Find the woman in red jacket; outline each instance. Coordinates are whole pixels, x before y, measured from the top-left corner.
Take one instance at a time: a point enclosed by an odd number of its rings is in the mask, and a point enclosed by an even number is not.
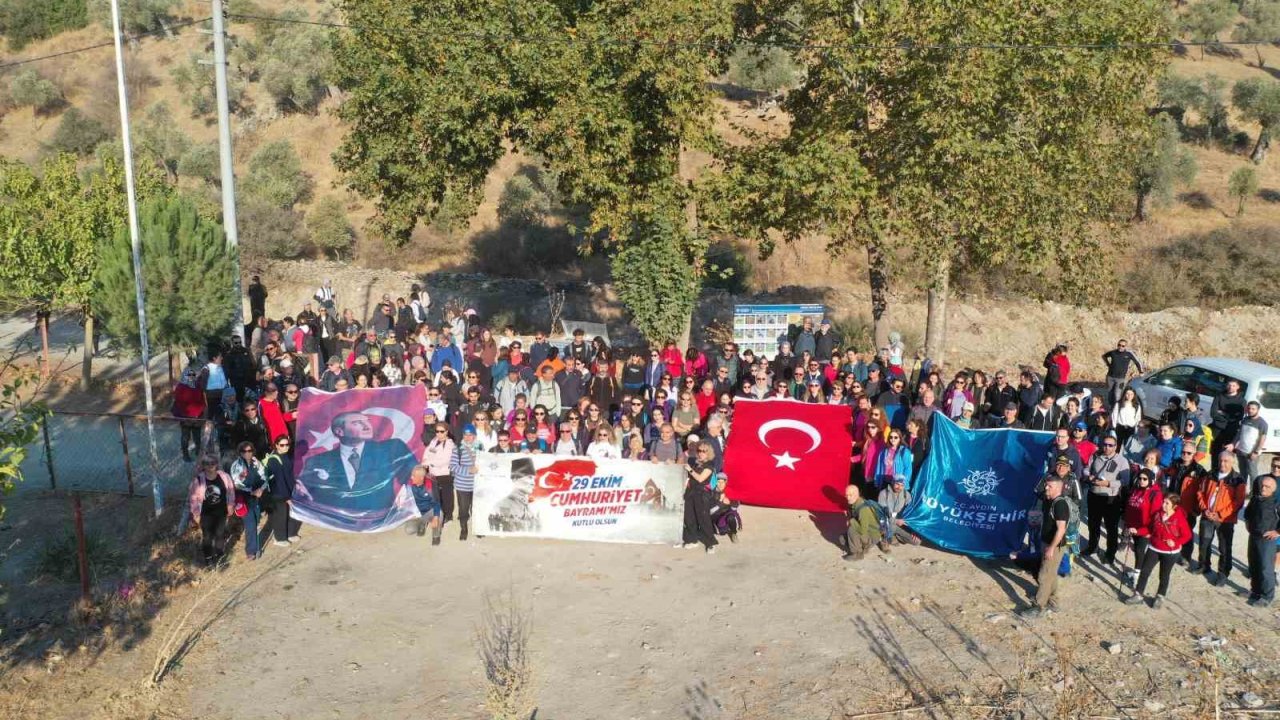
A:
[[[1150,606],[1157,610],[1168,593],[1170,575],[1179,555],[1181,547],[1191,540],[1192,535],[1184,513],[1179,506],[1180,496],[1176,493],[1171,493],[1163,498],[1161,509],[1152,520],[1148,528],[1150,540],[1135,593],[1125,601],[1129,604],[1139,604],[1143,602],[1145,588],[1152,572],[1158,564],[1160,571],[1158,591]]]
[[[1155,476],[1151,469],[1143,468],[1139,473],[1129,496],[1124,513],[1124,522],[1133,544],[1135,569],[1142,568],[1150,538],[1150,525],[1161,508],[1163,497],[1161,489],[1155,482]]]

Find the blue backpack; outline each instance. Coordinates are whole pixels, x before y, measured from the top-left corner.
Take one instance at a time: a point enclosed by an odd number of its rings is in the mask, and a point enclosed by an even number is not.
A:
[[[884,507],[874,500],[864,499],[864,503],[872,509],[876,516],[881,532],[883,538],[890,538],[892,535],[892,528],[891,519]]]

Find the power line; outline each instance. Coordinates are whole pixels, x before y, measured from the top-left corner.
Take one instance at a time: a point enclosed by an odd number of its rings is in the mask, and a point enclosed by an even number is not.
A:
[[[104,48],[113,46],[115,41],[107,41],[102,43],[16,61],[0,64],[0,72],[10,68]],[[171,24],[164,28],[159,29],[124,37],[124,39],[131,42],[166,32],[170,30],[209,21],[212,17],[205,17]]]
[[[758,47],[772,47],[794,50],[830,50],[843,49],[878,52],[901,51],[1037,50],[1065,50],[1072,49],[1095,50],[1152,49],[1184,47],[1249,46],[1280,43],[1278,39],[1261,41],[1188,41],[1172,40],[1151,42],[1014,44],[1002,43],[918,44],[883,45],[860,43],[793,43],[740,40],[735,42]],[[663,47],[692,47],[712,49],[722,47],[723,43],[579,35],[567,31],[559,34],[527,35],[504,33],[454,32],[451,36],[518,41],[559,41],[595,44],[637,45]],[[228,17],[242,20],[314,26],[391,34],[421,34],[417,30],[410,28],[394,28],[314,20],[235,13],[229,13]]]

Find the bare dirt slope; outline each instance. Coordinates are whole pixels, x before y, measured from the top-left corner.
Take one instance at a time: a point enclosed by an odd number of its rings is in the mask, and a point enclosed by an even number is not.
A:
[[[532,615],[539,718],[826,718],[928,705],[927,717],[1007,717],[1004,708],[1032,717],[1212,717],[1216,662],[1218,703],[1234,703],[1247,690],[1277,704],[1280,614],[1246,607],[1236,584],[1220,590],[1177,570],[1172,601],[1160,611],[1121,605],[1115,575],[1092,565],[1068,581],[1062,592],[1063,613],[1028,626],[1009,613],[1031,586],[1027,576],[1009,567],[914,547],[849,565],[803,513],[748,509],[745,539],[714,556],[666,547],[488,539],[459,543],[452,524],[440,548],[396,531],[373,537],[342,536],[307,529],[301,549],[251,588],[202,638],[175,676],[186,690],[170,696],[170,709],[201,718],[266,718],[483,717],[484,681],[472,642],[486,597],[510,590]],[[1226,638],[1225,647],[1201,651],[1201,639]]]

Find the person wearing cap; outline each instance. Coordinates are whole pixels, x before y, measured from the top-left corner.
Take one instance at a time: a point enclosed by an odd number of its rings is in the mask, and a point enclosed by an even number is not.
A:
[[[1103,562],[1113,565],[1120,545],[1119,522],[1124,512],[1124,503],[1121,492],[1129,487],[1130,479],[1130,469],[1128,461],[1118,452],[1118,439],[1113,435],[1104,439],[1102,452],[1090,460],[1085,476],[1088,487],[1087,516],[1089,540],[1081,556],[1089,557],[1098,550],[1101,529],[1105,522],[1107,537],[1107,548]]]
[[[966,401],[961,408],[961,416],[955,419],[956,424],[960,427],[968,429],[974,427],[974,419],[975,407],[973,402]]]
[[[454,488],[457,499],[458,518],[460,529],[460,540],[464,541],[468,539],[468,524],[470,519],[476,471],[476,455],[474,448],[476,437],[476,429],[474,425],[466,425],[462,431],[462,441],[454,447],[449,466],[453,479]]]
[[[877,500],[889,518],[888,528],[890,532],[881,549],[887,551],[890,543],[917,545],[921,544],[920,538],[908,531],[903,520],[902,516],[912,500],[912,495],[906,488],[905,478],[895,477],[892,482],[880,491]]]
[[[1151,526],[1162,506],[1164,494],[1153,472],[1145,468],[1138,472],[1134,479],[1133,486],[1125,501],[1124,516],[1125,533],[1130,537],[1133,545],[1135,571],[1141,569],[1144,563],[1145,555],[1150,542]]]
[[[1058,428],[1055,432],[1053,441],[1046,453],[1045,466],[1045,472],[1052,472],[1056,461],[1063,456],[1068,458],[1072,475],[1077,479],[1085,477],[1085,465],[1079,451],[1071,441],[1070,432],[1067,428]],[[1073,492],[1073,488],[1067,487],[1066,494],[1080,502],[1084,497],[1078,492]]]
[[[337,355],[328,357],[326,365],[326,369],[320,380],[319,388],[327,392],[336,392],[338,379],[345,379],[349,385],[353,384],[351,376],[349,372],[343,365],[342,361]]]
[[[1098,446],[1088,438],[1088,427],[1086,423],[1082,418],[1070,424],[1069,428],[1071,435],[1071,444],[1075,447],[1081,458],[1082,464],[1087,467],[1097,450]]]
[[[1000,415],[991,417],[986,427],[993,429],[1025,429],[1025,425],[1018,419],[1019,407],[1018,402],[1010,400],[1006,402],[1002,409]]]
[[[1045,479],[1040,510],[1041,522],[1039,537],[1042,547],[1042,560],[1037,576],[1037,590],[1033,604],[1019,611],[1019,615],[1026,619],[1036,619],[1048,612],[1057,611],[1057,586],[1062,558],[1069,556],[1067,540],[1068,523],[1071,518],[1071,502],[1064,494],[1064,479],[1059,473]],[[1057,467],[1061,468],[1069,464],[1060,461]]]
[[[291,382],[296,384],[300,387],[304,387],[308,386],[307,378],[303,373],[299,372],[298,366],[288,354],[280,360],[280,370],[276,380],[277,385],[280,386]]]

